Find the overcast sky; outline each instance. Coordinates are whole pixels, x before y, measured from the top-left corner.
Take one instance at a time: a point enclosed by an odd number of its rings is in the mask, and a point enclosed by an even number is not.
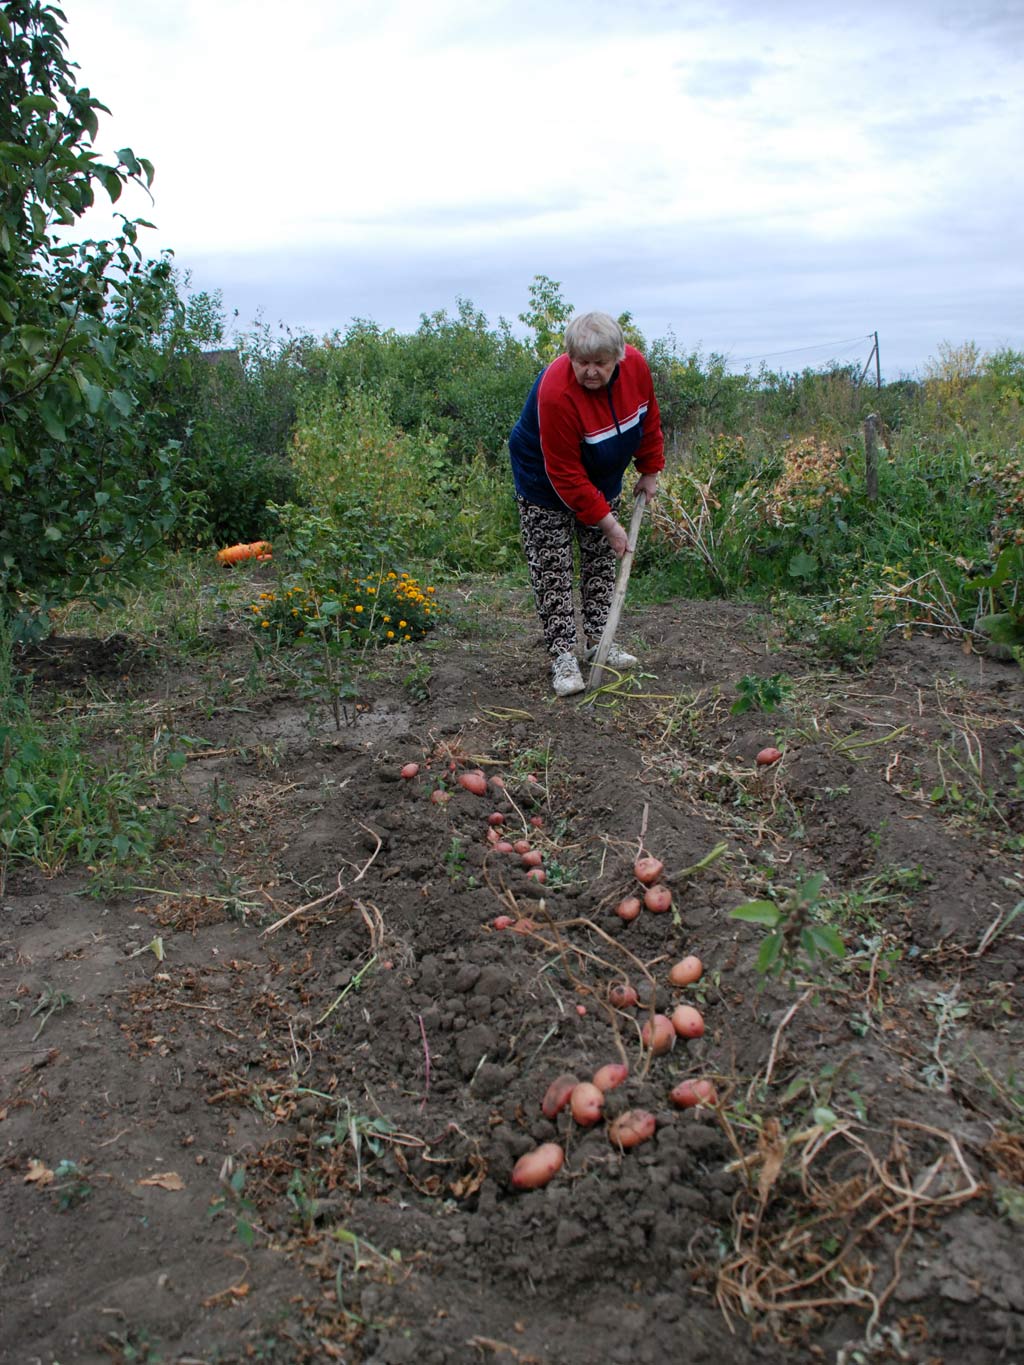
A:
[[[796,369],[833,360],[866,361],[877,328],[885,376],[919,373],[942,341],[1024,349],[1024,0],[472,0],[65,0],[66,35],[80,78],[113,111],[100,127],[99,150],[130,146],[157,166],[152,206],[139,194],[120,205],[158,225],[143,238],[151,255],[169,246],[196,289],[217,290],[245,328],[257,317],[321,335],[345,327],[355,316],[411,331],[421,315],[469,299],[494,322],[524,312],[533,276],[549,275],[578,309],[629,310],[648,338],[673,334],[680,349],[723,353],[736,364]]]

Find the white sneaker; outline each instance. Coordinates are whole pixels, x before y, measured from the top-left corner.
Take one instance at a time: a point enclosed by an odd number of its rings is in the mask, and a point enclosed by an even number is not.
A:
[[[613,642],[606,658],[605,663],[613,669],[627,669],[635,667],[639,661],[637,657],[620,648],[617,644]],[[596,656],[598,645],[585,650],[584,656],[585,662],[592,662]]]
[[[585,691],[585,683],[576,656],[570,652],[563,652],[556,656],[552,665],[552,678],[554,691],[559,698]]]

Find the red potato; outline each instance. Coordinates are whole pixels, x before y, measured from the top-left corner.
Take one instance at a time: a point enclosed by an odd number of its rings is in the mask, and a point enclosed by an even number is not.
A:
[[[591,1082],[581,1082],[573,1090],[570,1097],[570,1107],[574,1121],[581,1126],[588,1127],[592,1126],[601,1119],[604,1102],[604,1092]]]
[[[600,1090],[605,1093],[616,1088],[625,1082],[628,1076],[628,1067],[621,1063],[608,1063],[598,1069],[593,1076],[593,1084]]]
[[[505,820],[505,816],[500,812],[495,811],[488,815],[487,821],[490,826],[499,826],[504,824]]]
[[[534,881],[540,884],[546,884],[546,873],[542,868],[536,867],[531,867],[527,872],[527,879]]]
[[[528,839],[523,838],[514,841],[513,846],[514,850],[520,854],[524,854],[530,851],[532,847]]]
[[[777,762],[781,759],[782,755],[781,751],[777,748],[773,746],[767,746],[757,753],[755,761],[758,766],[769,766]]]
[[[441,788],[437,788],[430,793],[430,801],[435,804],[442,805],[446,805],[451,799],[451,793]]]
[[[510,1180],[513,1188],[520,1190],[530,1190],[543,1187],[557,1174],[564,1164],[564,1151],[557,1143],[544,1143],[532,1151],[525,1154],[516,1161]]]
[[[538,815],[530,816],[530,825],[538,829],[544,828],[544,818]]]
[[[419,764],[415,762],[409,762],[402,766],[400,770],[400,778],[407,780],[416,777],[419,771]]]
[[[575,1008],[577,1013],[581,1017],[586,1016],[587,1012],[587,1007],[582,1004],[577,1004]]]
[[[495,827],[489,827],[486,836],[486,841],[493,846],[502,841],[500,831]]]
[[[531,849],[521,855],[521,865],[528,868],[533,868],[540,867],[543,861],[543,853],[539,850]]]
[[[511,927],[511,932],[523,935],[527,935],[533,933],[536,928],[535,922],[530,917],[521,917],[515,921]]]
[[[505,930],[510,928],[514,925],[515,921],[512,916],[504,915],[499,915],[493,921],[493,927],[497,930]]]
[[[608,994],[609,1001],[616,1009],[623,1009],[636,1006],[638,1002],[638,996],[635,988],[627,983],[616,982],[609,987]]]
[[[504,779],[499,775],[494,775],[489,780],[489,785],[497,790],[504,790],[505,786]]]
[[[673,965],[669,970],[668,979],[673,985],[682,986],[691,984],[699,980],[703,973],[703,964],[698,957],[690,955]]]
[[[644,1046],[649,1048],[654,1055],[663,1055],[674,1047],[678,1035],[672,1021],[663,1014],[656,1013],[646,1020],[641,1030],[641,1037]]]
[[[494,845],[494,851],[505,854],[510,854],[514,852],[514,846],[506,840],[499,840]]]
[[[626,922],[631,922],[639,916],[641,909],[641,903],[637,897],[624,897],[616,907],[615,913],[621,919]]]
[[[657,913],[662,913],[671,909],[672,897],[670,889],[662,884],[656,884],[648,887],[644,895],[644,904],[648,910]]]
[[[487,789],[487,780],[485,774],[479,770],[473,770],[458,774],[457,780],[460,786],[475,795],[482,796],[486,795]]]
[[[674,1030],[679,1036],[690,1039],[694,1039],[703,1036],[705,1029],[704,1019],[700,1012],[694,1007],[686,1005],[680,1005],[672,1012],[671,1023]]]
[[[562,1073],[549,1084],[541,1103],[542,1112],[547,1119],[554,1119],[569,1102],[573,1091],[579,1083],[576,1077],[570,1073]]]
[[[648,1111],[640,1110],[631,1110],[623,1113],[608,1126],[608,1134],[610,1141],[621,1149],[630,1149],[646,1141],[653,1136],[657,1126],[655,1116]]]
[[[634,864],[634,874],[639,882],[645,885],[650,885],[657,882],[664,870],[664,863],[660,860],[651,856],[638,857]]]
[[[703,1105],[714,1106],[717,1102],[717,1094],[715,1088],[711,1082],[704,1080],[685,1080],[678,1083],[671,1091],[669,1097],[672,1104],[679,1108],[688,1108]]]

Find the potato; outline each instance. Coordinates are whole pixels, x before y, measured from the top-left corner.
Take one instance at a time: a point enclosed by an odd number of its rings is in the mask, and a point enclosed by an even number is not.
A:
[[[518,1159],[512,1171],[511,1182],[513,1188],[520,1190],[530,1190],[542,1187],[550,1181],[562,1167],[564,1162],[564,1151],[557,1143],[544,1143],[532,1151],[525,1154]]]
[[[510,915],[499,915],[493,921],[493,927],[497,930],[505,930],[510,928],[514,925],[515,921]]]
[[[616,907],[615,913],[625,922],[630,922],[636,919],[640,913],[641,909],[641,903],[638,898],[630,896],[622,899]]]
[[[627,983],[617,982],[609,986],[608,995],[609,1002],[617,1009],[623,1009],[636,1006],[638,1002],[637,990]]]
[[[645,885],[650,885],[657,882],[664,870],[664,863],[660,860],[651,856],[638,857],[634,864],[634,874],[639,882]]]
[[[542,884],[546,884],[546,873],[543,868],[535,867],[531,867],[527,872],[527,879]]]
[[[782,756],[781,750],[773,746],[767,746],[758,752],[755,762],[760,766],[768,766],[774,764],[780,760]]]
[[[505,817],[501,812],[495,811],[488,815],[487,820],[488,824],[492,826],[499,826],[505,824]]]
[[[604,1092],[592,1082],[581,1082],[574,1087],[570,1097],[570,1107],[574,1121],[581,1126],[587,1127],[592,1126],[601,1118],[604,1102]]]
[[[554,1119],[569,1102],[572,1092],[579,1083],[577,1078],[570,1073],[562,1073],[553,1080],[548,1087],[541,1104],[542,1112],[547,1119]]]
[[[506,840],[498,840],[493,846],[495,852],[506,854],[510,854],[514,852],[514,848],[512,844]]]
[[[400,769],[400,778],[408,780],[416,777],[419,771],[419,764],[415,762],[408,762]]]
[[[679,1108],[687,1108],[703,1105],[714,1106],[717,1102],[717,1093],[712,1083],[706,1080],[696,1079],[689,1079],[679,1082],[670,1092],[669,1098],[672,1104]]]
[[[451,799],[451,793],[441,788],[436,788],[430,794],[429,798],[432,803],[440,805],[446,805]]]
[[[672,1049],[675,1045],[677,1033],[671,1020],[663,1014],[656,1013],[646,1020],[641,1030],[641,1037],[644,1046],[649,1048],[654,1055],[663,1055]]]
[[[605,1093],[616,1088],[625,1082],[628,1076],[628,1067],[621,1063],[608,1063],[599,1068],[593,1076],[593,1084],[600,1090]]]
[[[631,1149],[652,1137],[656,1129],[656,1117],[649,1112],[642,1110],[631,1110],[623,1113],[610,1124],[608,1130],[609,1140],[621,1149]]]
[[[672,895],[670,889],[662,884],[655,884],[648,887],[644,895],[644,904],[651,912],[662,913],[670,910],[672,902]]]
[[[473,770],[458,774],[457,780],[460,786],[475,795],[482,796],[486,795],[487,787],[487,780],[485,774],[479,770]]]
[[[529,868],[538,867],[543,863],[543,855],[541,851],[537,849],[530,849],[521,855],[521,865]]]
[[[682,986],[691,984],[699,980],[703,973],[703,965],[699,957],[689,955],[671,967],[668,974],[668,979],[673,985]]]
[[[690,1039],[695,1039],[703,1036],[705,1029],[704,1019],[700,1012],[694,1007],[680,1004],[673,1012],[671,1019],[671,1023],[674,1030],[679,1036]]]
[[[514,850],[521,855],[531,851],[531,843],[526,839],[518,839],[513,844]]]

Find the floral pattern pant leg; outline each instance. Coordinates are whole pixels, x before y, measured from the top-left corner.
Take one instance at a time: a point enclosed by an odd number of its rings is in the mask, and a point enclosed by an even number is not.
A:
[[[597,640],[601,635],[613,595],[617,565],[616,557],[599,529],[584,526],[567,510],[541,508],[517,498],[523,543],[536,605],[550,655],[576,651],[577,639],[573,593],[573,555],[574,541],[579,545],[581,589],[584,629],[589,640]]]

